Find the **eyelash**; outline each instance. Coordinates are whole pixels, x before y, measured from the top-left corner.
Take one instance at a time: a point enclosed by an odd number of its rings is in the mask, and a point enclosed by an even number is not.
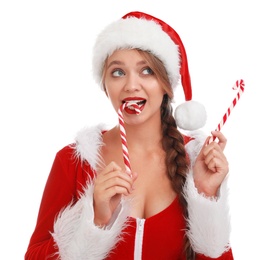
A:
[[[125,75],[126,74],[122,71],[124,70],[118,69],[114,69],[112,72],[112,76],[114,77],[118,77],[114,75],[115,73],[120,72]]]
[[[147,67],[142,70],[143,71],[148,70],[148,75],[153,75],[154,74],[153,70],[149,67]]]
[[[143,75],[154,75],[154,74],[153,70],[149,67],[146,67],[141,70],[141,71]],[[112,72],[112,76],[115,77],[121,76],[119,75],[113,75],[116,73],[122,73],[120,74],[125,75],[125,72],[121,69],[117,68],[119,69],[114,69]],[[148,70],[148,72],[146,73],[143,72],[145,71]]]

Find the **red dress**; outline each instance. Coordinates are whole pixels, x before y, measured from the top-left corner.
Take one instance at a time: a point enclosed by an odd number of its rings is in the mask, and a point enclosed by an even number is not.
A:
[[[107,243],[111,238],[105,234],[96,240],[90,239],[86,248],[88,248],[96,253],[91,258],[85,256],[92,255],[87,253],[80,256],[76,251],[77,242],[67,247],[73,247],[72,251],[72,255],[68,256],[70,251],[62,255],[61,260],[70,259],[78,260],[89,259],[104,259],[99,256],[104,255],[106,260],[123,259],[127,260],[131,259],[185,259],[182,255],[184,237],[186,224],[182,213],[182,209],[179,204],[176,197],[171,204],[161,212],[147,219],[136,219],[128,216],[120,234],[122,239],[110,241],[115,245],[110,247]],[[94,177],[94,171],[87,160],[82,160],[75,153],[76,145],[65,147],[57,153],[45,187],[35,228],[30,240],[25,259],[33,260],[48,259],[58,259],[62,245],[57,243],[54,235],[54,224],[56,220],[64,222],[59,214],[65,208],[73,208],[73,206],[80,202],[81,196],[86,192],[85,188],[89,180]],[[208,260],[212,259],[227,260],[233,259],[231,249],[227,249],[219,258],[211,258],[198,253],[196,260]],[[69,227],[69,231],[65,231],[65,224],[62,224],[63,230],[58,231],[62,240],[66,241],[73,237]],[[108,253],[100,254],[96,254],[100,249]],[[74,216],[74,212],[70,214],[67,209],[69,217]],[[98,230],[94,228],[97,232],[103,232],[103,230]],[[82,244],[86,240],[82,237]],[[90,223],[89,219],[86,223]],[[82,212],[78,210],[75,212]]]

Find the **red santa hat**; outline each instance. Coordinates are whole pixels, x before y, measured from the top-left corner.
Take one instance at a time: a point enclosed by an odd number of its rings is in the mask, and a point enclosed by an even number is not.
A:
[[[162,61],[166,69],[173,90],[179,85],[180,79],[183,89],[186,102],[178,106],[175,110],[175,119],[178,127],[185,130],[195,130],[204,126],[206,121],[206,112],[204,106],[196,101],[192,101],[192,90],[186,52],[183,44],[179,36],[175,30],[163,21],[148,14],[136,11],[128,13],[118,20],[110,24],[98,35],[93,51],[93,72],[94,78],[98,84],[102,86],[102,78],[103,66],[106,59],[109,56],[117,49],[133,49],[135,48],[150,52]]]

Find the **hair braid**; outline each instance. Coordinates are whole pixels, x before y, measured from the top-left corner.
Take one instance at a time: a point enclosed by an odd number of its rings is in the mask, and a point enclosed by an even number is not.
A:
[[[172,114],[172,110],[171,101],[167,94],[165,94],[163,100],[161,108],[161,113],[162,129],[163,137],[162,142],[163,148],[166,152],[166,156],[165,161],[166,164],[168,177],[170,178],[174,191],[178,194],[180,204],[181,204],[184,210],[184,216],[186,220],[188,217],[187,203],[184,197],[183,192],[183,187],[185,183],[188,169],[188,163],[184,146],[184,142],[183,138],[181,134],[178,130],[175,120]],[[189,240],[186,235],[184,242],[185,246],[184,250],[187,260],[193,260],[195,256]]]

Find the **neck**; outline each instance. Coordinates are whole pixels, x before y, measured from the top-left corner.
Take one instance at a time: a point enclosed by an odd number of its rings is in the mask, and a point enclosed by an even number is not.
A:
[[[145,124],[133,125],[125,125],[126,137],[127,142],[130,149],[134,149],[138,148],[142,149],[144,146],[144,150],[153,149],[153,147],[157,147],[157,145],[161,145],[160,144],[162,137],[161,126],[161,122],[160,120],[155,122],[151,122],[150,124],[143,123]]]

